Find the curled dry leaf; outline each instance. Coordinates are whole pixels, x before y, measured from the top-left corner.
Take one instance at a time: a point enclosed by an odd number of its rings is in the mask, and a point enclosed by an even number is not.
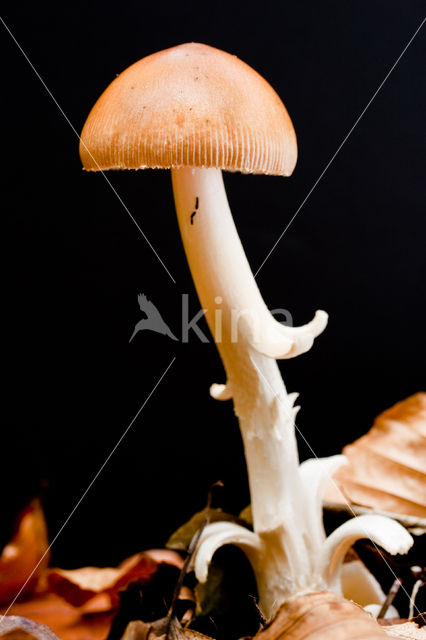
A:
[[[112,622],[116,613],[116,605],[118,601],[118,591],[132,581],[148,582],[155,571],[163,564],[174,565],[179,569],[182,565],[182,560],[179,555],[168,550],[154,550],[133,556],[124,561],[117,569],[106,569],[87,568],[73,571],[52,570],[46,583],[45,591],[34,594],[23,601],[15,603],[8,613],[24,617],[49,626],[61,640],[105,640],[110,632]],[[81,606],[74,606],[79,601]]]
[[[343,449],[343,453],[347,458],[350,464],[341,467],[333,476],[334,483],[330,484],[326,497],[330,502],[344,502],[348,500],[352,503],[371,507],[375,509],[392,513],[409,515],[418,518],[426,518],[426,393],[420,392],[400,402],[377,417],[371,430],[365,435]]]
[[[55,594],[45,594],[33,594],[32,597],[20,602],[15,603],[9,613],[13,616],[5,616],[5,620],[15,616],[24,617],[47,626],[62,640],[106,640],[114,613],[113,611],[94,615],[83,614],[81,609],[74,607]]]
[[[0,635],[6,635],[9,640],[24,640],[32,635],[40,640],[56,640],[56,635],[63,640],[105,640],[110,630],[118,602],[118,592],[132,582],[147,584],[160,567],[167,565],[181,569],[183,561],[179,554],[168,549],[150,550],[127,558],[116,568],[101,569],[90,567],[70,571],[47,568],[49,559],[47,530],[40,502],[35,499],[19,516],[15,534],[0,556]],[[19,593],[19,598],[10,606]]]
[[[407,622],[383,627],[385,631],[389,636],[402,640],[426,640],[426,627],[421,627],[413,621],[409,621]]]
[[[50,591],[59,595],[75,607],[86,605],[85,613],[94,612],[93,606],[91,607],[85,604],[96,598],[95,611],[112,609],[118,605],[118,593],[131,582],[137,581],[143,584],[148,582],[156,571],[159,565],[163,563],[182,568],[183,561],[179,554],[169,550],[153,550],[136,554],[126,559],[116,568],[106,568],[86,567],[74,570],[53,569],[49,570],[47,579]]]
[[[289,601],[282,606],[273,620],[255,636],[256,640],[366,640],[383,640],[387,637],[382,627],[367,613],[358,605],[328,592],[318,592],[302,596]]]
[[[188,628],[182,626],[178,620],[174,618],[171,620],[165,618],[151,623],[147,623],[140,621],[133,621],[128,624],[121,640],[155,640],[159,638],[166,640],[212,640],[210,637]]]
[[[12,539],[4,548],[0,557],[0,603],[10,603],[21,590],[21,596],[30,593],[36,586],[49,561],[47,529],[42,509],[39,500],[34,500],[19,514],[16,532]]]
[[[122,640],[147,640],[148,636],[151,634],[155,635],[155,631],[154,624],[147,623],[140,620],[130,621],[127,626],[125,632],[122,637]]]
[[[33,638],[37,640],[59,640],[58,638],[48,626],[38,623],[26,618],[18,616],[5,616],[0,621],[0,636],[7,637],[8,640],[24,640]]]

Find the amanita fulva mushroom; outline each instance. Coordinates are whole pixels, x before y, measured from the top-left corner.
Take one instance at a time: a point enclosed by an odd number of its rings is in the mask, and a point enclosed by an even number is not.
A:
[[[234,224],[223,185],[221,170],[289,176],[295,167],[297,152],[295,132],[285,107],[270,85],[258,73],[234,56],[205,45],[192,43],[179,46],[148,56],[128,68],[113,81],[94,106],[82,131],[80,153],[85,170],[170,168],[179,225],[193,279],[212,334],[222,358],[227,378],[226,384],[211,386],[212,397],[223,400],[232,398],[244,442],[251,494],[254,531],[226,522],[213,523],[205,529],[196,555],[195,570],[199,581],[206,580],[210,561],[218,546],[233,543],[244,549],[255,571],[262,608],[269,618],[284,601],[295,595],[324,588],[340,593],[340,567],[346,551],[357,538],[369,537],[392,553],[406,552],[412,543],[411,537],[397,522],[377,516],[362,516],[343,525],[326,539],[322,522],[322,490],[325,479],[345,460],[342,456],[299,463],[294,426],[296,394],[287,394],[275,358],[291,358],[308,351],[327,323],[327,313],[318,310],[312,322],[297,328],[282,325],[269,313],[253,277]]]

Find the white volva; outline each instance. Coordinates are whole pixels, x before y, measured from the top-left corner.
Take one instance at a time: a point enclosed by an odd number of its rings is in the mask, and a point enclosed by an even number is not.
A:
[[[211,390],[212,397],[223,400],[233,399],[235,412],[238,417],[246,455],[252,505],[254,532],[234,524],[219,522],[208,525],[202,535],[195,560],[196,575],[201,582],[206,580],[210,561],[216,550],[224,544],[235,544],[245,551],[254,569],[259,590],[260,604],[266,616],[270,617],[285,600],[298,594],[325,588],[340,593],[340,566],[347,549],[357,538],[368,537],[393,553],[405,553],[412,544],[412,538],[401,525],[380,516],[361,516],[346,523],[326,539],[322,521],[322,491],[324,483],[345,458],[340,456],[319,460],[309,460],[299,465],[294,421],[298,408],[293,405],[298,394],[287,394],[275,359],[294,357],[308,351],[327,323],[327,313],[318,310],[311,322],[301,327],[288,327],[276,321],[266,307],[250,269],[233,221],[219,168],[186,168],[172,169],[173,188],[178,219],[185,250],[199,298],[222,359],[227,377],[226,384],[213,384]]]

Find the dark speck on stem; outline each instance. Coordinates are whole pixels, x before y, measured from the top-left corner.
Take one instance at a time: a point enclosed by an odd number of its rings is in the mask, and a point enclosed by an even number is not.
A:
[[[197,195],[195,203],[195,209],[190,216],[190,224],[192,225],[194,222],[194,218],[197,212],[199,205],[199,198]]]

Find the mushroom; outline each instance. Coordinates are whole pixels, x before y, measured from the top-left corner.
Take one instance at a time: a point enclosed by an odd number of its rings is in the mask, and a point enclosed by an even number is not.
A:
[[[255,570],[262,609],[269,618],[283,601],[299,593],[328,587],[340,593],[340,569],[344,553],[356,538],[368,536],[394,553],[407,551],[413,540],[397,523],[371,515],[352,520],[326,539],[322,522],[321,498],[324,481],[345,459],[341,456],[299,463],[294,426],[296,393],[287,393],[275,359],[291,358],[308,351],[327,323],[327,313],[318,310],[312,321],[301,327],[288,327],[276,321],[265,305],[251,271],[232,218],[223,183],[221,170],[288,176],[293,172],[297,156],[296,136],[289,115],[275,91],[256,71],[234,56],[203,44],[189,43],[150,55],[129,67],[112,82],[94,105],[81,134],[80,154],[85,170],[170,168],[179,225],[187,258],[202,307],[224,365],[227,383],[211,385],[211,396],[222,401],[232,397],[244,444],[251,494],[254,531],[226,522],[213,523],[205,528],[195,559],[195,572],[200,581],[206,580],[210,561],[218,546],[233,543],[244,549]]]

